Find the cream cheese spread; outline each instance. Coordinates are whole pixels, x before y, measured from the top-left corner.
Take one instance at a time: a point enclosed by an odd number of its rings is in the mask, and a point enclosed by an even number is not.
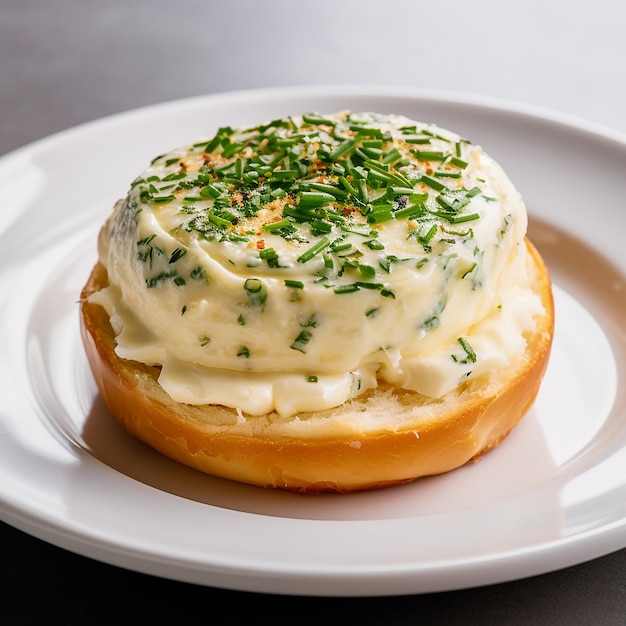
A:
[[[282,415],[332,408],[377,385],[380,380],[433,397],[440,397],[470,377],[479,377],[521,358],[526,344],[522,334],[533,329],[535,316],[543,309],[526,276],[526,210],[520,195],[500,167],[479,147],[447,130],[394,115],[343,112],[330,115],[308,114],[276,120],[247,129],[220,128],[213,137],[159,156],[135,182],[100,233],[99,257],[108,272],[109,286],[90,297],[107,310],[117,337],[118,356],[161,367],[159,383],[175,401],[192,404],[221,404],[255,416],[275,410]]]

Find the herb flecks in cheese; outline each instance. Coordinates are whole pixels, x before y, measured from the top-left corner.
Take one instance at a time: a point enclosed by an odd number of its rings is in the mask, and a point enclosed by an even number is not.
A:
[[[523,332],[530,329],[539,305],[529,289],[525,268],[526,211],[521,198],[499,166],[477,146],[446,130],[399,116],[343,113],[331,115],[310,114],[276,120],[246,129],[220,128],[211,138],[158,157],[136,181],[101,235],[101,260],[108,269],[110,286],[96,297],[108,310],[117,331],[118,355],[161,366],[160,383],[176,401],[221,404],[259,415],[274,410],[286,415],[336,406],[384,381],[437,398],[465,380],[518,357],[524,350]]]

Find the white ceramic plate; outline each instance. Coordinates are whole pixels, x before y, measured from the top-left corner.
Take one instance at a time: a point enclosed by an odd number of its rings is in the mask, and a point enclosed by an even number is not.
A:
[[[91,123],[25,147],[0,159],[0,386],[0,518],[51,543],[118,566],[183,581],[240,590],[307,595],[385,595],[448,590],[511,580],[571,565],[626,547],[626,388],[617,381],[626,380],[626,269],[624,172],[626,168],[626,139],[610,132],[558,116],[500,103],[426,92],[352,87],[284,89],[226,94],[165,104]],[[77,297],[96,257],[96,233],[114,203],[153,156],[212,132],[220,124],[240,125],[305,111],[330,112],[346,108],[400,113],[447,127],[480,144],[503,165],[525,197],[531,218],[530,235],[548,262],[555,285],[557,320],[553,355],[539,398],[530,413],[503,444],[483,458],[452,473],[384,491],[343,496],[304,496],[263,490],[202,475],[166,459],[125,435],[106,411],[93,383],[79,339]]]

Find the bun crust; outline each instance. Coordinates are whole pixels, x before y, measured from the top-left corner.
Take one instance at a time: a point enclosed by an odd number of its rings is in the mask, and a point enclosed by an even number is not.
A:
[[[275,413],[258,417],[243,416],[233,409],[213,405],[195,406],[177,403],[166,394],[157,382],[159,368],[119,358],[115,352],[115,335],[103,307],[87,301],[89,295],[108,285],[106,269],[98,262],[81,293],[80,315],[82,336],[91,370],[107,407],[129,433],[168,457],[206,473],[255,485],[306,493],[345,492],[382,488],[453,470],[498,445],[529,410],[537,395],[549,360],[554,326],[554,308],[549,274],[539,254],[527,239],[529,271],[546,313],[537,322],[534,334],[526,337],[527,349],[520,362],[479,381],[470,380],[437,401],[419,394],[383,385],[335,408],[284,420]]]

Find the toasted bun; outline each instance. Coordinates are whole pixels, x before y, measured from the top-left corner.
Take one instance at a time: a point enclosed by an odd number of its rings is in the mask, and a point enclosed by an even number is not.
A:
[[[174,402],[157,383],[159,368],[119,358],[115,352],[115,336],[104,308],[87,301],[89,295],[107,285],[107,270],[98,262],[81,294],[82,335],[88,359],[99,390],[110,411],[130,434],[167,456],[209,474],[256,485],[305,492],[346,492],[379,488],[453,470],[498,445],[527,412],[536,398],[548,362],[554,328],[554,312],[551,285],[547,270],[535,248],[527,240],[529,271],[546,313],[537,321],[535,332],[527,338],[526,354],[516,366],[494,372],[485,380],[467,382],[437,401],[384,384],[334,409],[282,419],[275,413],[257,417],[244,416],[233,409],[214,405],[194,406]]]

